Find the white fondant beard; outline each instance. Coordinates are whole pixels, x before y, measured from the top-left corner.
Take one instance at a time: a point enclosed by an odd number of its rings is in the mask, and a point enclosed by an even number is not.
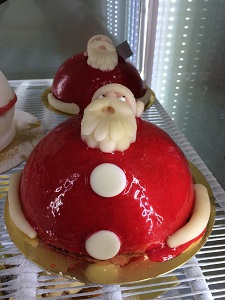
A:
[[[86,142],[89,147],[94,148],[100,148],[101,151],[108,153],[115,151],[123,151],[127,149],[136,139],[136,134],[137,126],[135,117],[133,112],[130,106],[120,100],[110,97],[105,98],[93,100],[88,106],[85,110],[81,125],[81,135],[82,139]]]
[[[113,45],[106,42],[100,41],[94,41],[88,45],[87,50],[88,54],[88,58],[87,63],[92,67],[96,69],[99,69],[103,71],[112,70],[115,68],[118,63],[118,58],[116,50],[114,46]]]

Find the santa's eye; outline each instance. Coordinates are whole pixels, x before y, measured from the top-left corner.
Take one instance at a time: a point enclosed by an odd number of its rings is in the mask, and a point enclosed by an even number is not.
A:
[[[103,95],[98,96],[98,99],[101,99],[105,97],[104,93]]]
[[[126,100],[125,96],[122,96],[118,98],[120,100],[124,102],[126,101]]]

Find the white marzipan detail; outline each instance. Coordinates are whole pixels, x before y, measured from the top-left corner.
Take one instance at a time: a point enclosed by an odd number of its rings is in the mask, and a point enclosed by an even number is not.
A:
[[[48,96],[48,101],[51,106],[56,109],[62,112],[70,114],[74,114],[74,115],[79,113],[80,111],[80,110],[79,106],[75,103],[69,103],[61,101],[55,98],[52,93],[49,93]]]
[[[105,230],[101,230],[93,234],[86,240],[85,245],[86,250],[88,254],[92,257],[96,259],[103,260],[111,259],[113,257],[119,252],[121,244],[119,239],[117,235],[114,233],[110,231]]]
[[[200,235],[206,227],[208,223],[210,215],[210,201],[208,193],[206,187],[201,184],[195,184],[195,204],[193,214],[191,218],[187,224],[183,227],[177,231],[167,239],[167,244],[170,248],[174,248],[184,244],[192,240]]]
[[[129,104],[133,111],[136,116],[136,100],[133,94],[130,89],[129,89],[123,85],[115,83],[111,83],[113,84],[108,84],[104,86],[103,86],[96,91],[92,98],[93,101],[103,95],[106,95],[111,92],[115,92],[125,97],[127,103]]]
[[[98,165],[92,172],[90,178],[90,184],[93,191],[100,196],[105,197],[112,197],[116,196],[121,193],[124,189],[126,185],[126,176],[122,169],[119,167],[113,164],[109,163],[103,163],[105,164]]]
[[[111,71],[117,66],[118,62],[118,57],[115,46],[114,46],[112,41],[109,37],[102,35],[95,35],[88,41],[87,48],[87,53],[88,57],[87,62],[92,68],[98,69],[102,71]]]

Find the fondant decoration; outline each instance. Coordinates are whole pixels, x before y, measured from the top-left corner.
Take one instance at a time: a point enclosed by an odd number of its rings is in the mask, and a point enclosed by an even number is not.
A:
[[[61,111],[65,113],[72,114],[77,114],[81,111],[80,110],[79,106],[75,103],[66,103],[59,100],[54,97],[52,93],[49,93],[48,96],[48,100],[49,104],[57,110]]]
[[[96,91],[92,98],[92,100],[99,98],[109,97],[113,97],[118,99],[129,104],[132,109],[134,114],[136,117],[140,117],[142,114],[144,110],[144,104],[143,102],[138,100],[136,101],[133,93],[129,89],[124,86],[120,84],[107,84],[100,88]]]
[[[140,109],[141,105],[137,110],[138,106],[131,91],[125,87],[117,84],[110,84],[99,89],[94,95],[92,101],[85,110],[81,126],[81,136],[90,148],[99,148],[101,151],[109,153],[115,151],[125,151],[136,139],[136,134],[137,128],[135,116],[141,114],[143,111],[144,106]]]
[[[167,244],[170,248],[174,248],[186,243],[198,236],[203,232],[207,225],[210,215],[210,203],[208,193],[206,188],[201,184],[195,184],[195,202],[193,214],[187,224],[186,224],[167,239]]]
[[[125,60],[117,53],[112,41],[109,37],[101,35],[96,35],[89,40],[87,46],[87,51],[77,54],[67,59],[59,68],[55,74],[51,88],[51,92],[47,95],[49,104],[55,109],[64,113],[71,114],[82,114],[84,110],[91,101],[93,94],[101,87],[107,84],[114,83],[122,84],[133,92],[135,99],[139,99],[147,105],[150,102],[151,94],[147,88],[138,71],[131,63]]]
[[[117,55],[115,46],[114,46],[112,41],[109,37],[101,35],[96,35],[91,38],[88,42],[87,47],[87,53],[86,55],[88,56],[87,63],[93,68],[98,69],[104,71],[110,71],[114,69],[117,66],[118,62],[118,55]]]
[[[105,197],[113,197],[121,193],[124,189],[126,185],[126,176],[122,169],[117,166],[113,164],[108,163],[104,163],[97,166],[92,172],[90,176],[90,184],[92,188],[93,191],[100,196]]]
[[[119,252],[120,248],[120,241],[118,236],[114,233],[110,231],[105,230],[101,230],[93,234],[89,237],[87,239],[85,243],[85,248],[88,254],[92,257],[101,260],[105,260],[109,259],[113,257]]]

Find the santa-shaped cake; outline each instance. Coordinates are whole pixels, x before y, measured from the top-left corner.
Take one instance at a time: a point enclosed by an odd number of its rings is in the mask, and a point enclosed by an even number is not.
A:
[[[117,257],[147,254],[150,259],[157,261],[164,261],[178,255],[197,239],[203,235],[209,219],[210,205],[207,189],[202,184],[194,184],[187,160],[181,150],[162,129],[140,118],[144,106],[136,101],[133,93],[124,86],[113,84],[102,87],[95,93],[91,102],[86,108],[83,115],[72,117],[60,124],[41,140],[29,157],[22,173],[12,175],[8,193],[10,215],[16,226],[31,238],[38,236],[41,241],[66,254],[94,260],[111,260]]]
[[[15,136],[16,132],[16,128],[15,124],[13,120],[15,111],[15,104],[17,100],[17,96],[16,95],[11,88],[6,78],[2,72],[0,70],[0,151],[1,151],[5,148],[11,143]]]
[[[90,102],[95,91],[104,85],[112,83],[122,84],[131,90],[135,98],[141,100],[147,106],[155,100],[154,94],[145,84],[136,68],[129,62],[120,56],[117,52],[112,40],[108,37],[101,35],[96,35],[89,40],[87,46],[87,51],[80,53],[69,58],[60,66],[56,73],[51,87],[51,91],[48,95],[48,102],[53,108],[64,113],[75,114],[81,113],[82,114],[85,108]]]

